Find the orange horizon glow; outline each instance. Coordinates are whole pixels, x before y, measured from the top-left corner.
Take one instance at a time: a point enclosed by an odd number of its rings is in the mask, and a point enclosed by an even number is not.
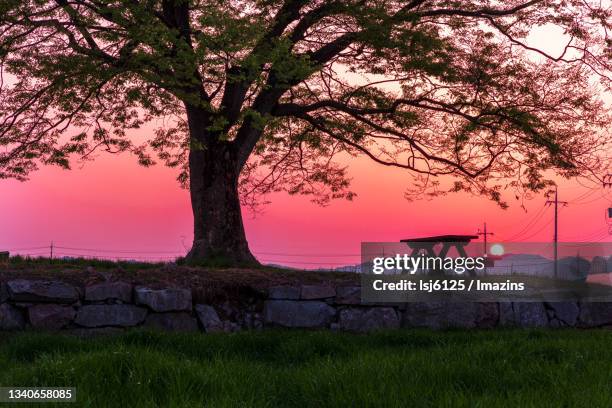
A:
[[[146,260],[167,260],[186,253],[192,241],[192,217],[188,191],[181,189],[175,179],[177,171],[160,165],[149,168],[140,167],[134,158],[126,154],[115,156],[101,153],[97,160],[68,171],[48,166],[33,174],[30,181],[2,180],[0,187],[0,248],[23,254],[47,255],[51,241],[56,246],[55,255],[130,258]],[[362,158],[351,161],[349,168],[357,198],[353,202],[335,201],[325,208],[312,203],[307,198],[279,193],[271,195],[271,203],[261,208],[264,212],[254,215],[243,209],[247,237],[251,249],[261,262],[308,268],[329,267],[359,263],[360,243],[364,241],[393,242],[412,237],[447,234],[473,234],[486,222],[489,231],[495,234],[489,242],[507,241],[550,242],[553,234],[552,208],[543,209],[546,198],[539,196],[525,202],[526,213],[518,202],[510,201],[510,209],[504,210],[485,198],[458,193],[427,200],[407,201],[403,193],[411,179],[404,170],[386,168]],[[560,210],[559,241],[611,242],[606,217],[606,209],[611,206],[612,189],[589,190],[574,181],[560,181],[558,198],[571,203]],[[525,233],[517,235],[540,210],[543,214]]]
[[[56,246],[55,255],[137,258],[145,260],[167,260],[186,253],[192,241],[192,216],[188,191],[181,189],[176,179],[177,171],[160,165],[150,168],[140,167],[134,158],[126,154],[115,156],[100,153],[98,158],[80,168],[75,164],[72,171],[46,167],[31,175],[31,180],[24,183],[13,180],[0,180],[0,249],[22,254],[47,255],[51,241]],[[360,242],[365,241],[394,242],[411,237],[447,234],[473,234],[487,221],[488,230],[496,234],[489,240],[500,242],[515,237],[518,241],[551,242],[553,233],[552,208],[543,209],[545,198],[540,195],[525,203],[526,211],[508,194],[509,209],[503,210],[487,199],[459,193],[433,199],[409,202],[403,197],[411,179],[404,170],[384,167],[359,157],[347,163],[357,197],[354,202],[334,201],[327,207],[316,206],[305,197],[272,194],[270,203],[255,218],[243,210],[247,238],[251,249],[261,262],[309,268],[359,263]],[[612,241],[605,210],[612,205],[612,188],[590,191],[575,181],[559,181],[559,199],[571,202],[559,215],[559,241]],[[553,28],[539,27],[530,35],[530,45],[540,47],[556,56],[562,49],[565,39],[562,33]],[[540,210],[543,215],[523,234],[518,234]],[[146,130],[141,130],[136,136],[144,139]]]

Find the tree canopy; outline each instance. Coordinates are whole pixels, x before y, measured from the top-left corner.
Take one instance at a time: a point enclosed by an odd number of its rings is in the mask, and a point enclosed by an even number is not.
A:
[[[550,170],[563,176],[597,175],[608,170],[610,145],[609,108],[601,99],[611,88],[611,4],[578,0],[525,1],[365,0],[0,0],[0,178],[24,179],[42,163],[69,168],[72,157],[88,158],[97,148],[113,152],[132,151],[144,166],[160,161],[180,169],[179,181],[189,183],[189,151],[205,149],[208,139],[233,146],[241,173],[239,188],[247,205],[266,192],[283,189],[291,193],[308,194],[322,204],[333,198],[352,198],[347,169],[336,160],[340,155],[365,156],[382,165],[403,168],[414,178],[406,185],[425,194],[464,190],[485,195],[505,206],[502,192],[509,187],[513,192],[542,190],[549,184]],[[555,53],[533,47],[528,36],[538,27],[552,31],[564,45]],[[130,139],[130,130],[154,122],[158,128],[143,146]],[[454,177],[450,187],[439,183],[439,176]],[[195,129],[207,135],[194,137]]]

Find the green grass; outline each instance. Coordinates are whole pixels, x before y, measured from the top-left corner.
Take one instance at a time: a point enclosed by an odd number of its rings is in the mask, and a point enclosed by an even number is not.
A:
[[[119,267],[128,270],[157,268],[163,266],[165,262],[135,262],[106,260],[102,259],[77,257],[69,258],[62,258],[64,257],[50,259],[49,257],[34,257],[17,255],[11,256],[7,265],[9,267],[16,270],[21,269],[34,269],[41,268],[51,270],[55,268],[61,268],[80,267],[82,268],[90,266],[99,269],[113,269]]]
[[[227,335],[169,334],[134,331],[118,336],[87,339],[57,335],[28,333],[6,336],[0,343],[0,386],[76,386],[78,402],[66,406],[109,407],[379,407],[440,407],[490,407],[494,406],[523,407],[608,407],[612,406],[612,331],[515,331],[395,331],[364,335],[323,332],[268,331]]]

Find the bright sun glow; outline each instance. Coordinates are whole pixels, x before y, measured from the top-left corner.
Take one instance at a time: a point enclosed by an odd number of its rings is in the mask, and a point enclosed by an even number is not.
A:
[[[491,255],[500,256],[504,254],[504,247],[500,244],[493,244],[490,249],[490,253]]]

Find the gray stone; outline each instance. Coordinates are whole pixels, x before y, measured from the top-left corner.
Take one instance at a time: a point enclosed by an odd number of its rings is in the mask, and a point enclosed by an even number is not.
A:
[[[85,300],[92,302],[112,300],[119,300],[128,303],[132,301],[132,285],[125,282],[105,282],[85,287]]]
[[[301,299],[306,300],[331,298],[335,296],[336,292],[334,288],[330,286],[324,285],[301,285]]]
[[[414,302],[407,303],[402,318],[402,327],[423,327],[436,329],[449,328],[462,328],[491,327],[495,326],[498,320],[497,304],[493,303],[469,303],[447,302]]]
[[[476,303],[476,326],[479,328],[492,328],[498,325],[499,321],[499,306],[497,302],[484,302],[482,303]]]
[[[264,325],[262,314],[256,313],[253,318],[252,328],[251,326],[250,328],[257,330],[263,329]]]
[[[338,329],[357,332],[366,332],[384,329],[392,329],[399,328],[400,324],[399,318],[395,310],[390,307],[382,307],[356,308],[353,307],[344,309],[339,312]]]
[[[0,303],[2,303],[6,302],[9,298],[9,296],[7,288],[5,283],[1,282],[0,283]]]
[[[190,289],[171,288],[156,290],[143,287],[137,287],[135,290],[135,299],[136,303],[148,306],[154,311],[158,312],[181,311],[190,311],[192,308],[192,295]]]
[[[268,289],[268,298],[272,299],[298,300],[300,297],[300,288],[292,286],[284,285],[279,286],[273,286]]]
[[[25,321],[22,314],[20,310],[7,303],[2,303],[0,306],[0,330],[22,330],[25,326]]]
[[[335,303],[339,304],[352,305],[357,305],[361,304],[361,286],[343,286],[336,288],[336,298]]]
[[[452,306],[449,302],[415,302],[407,304],[402,316],[402,327],[422,327],[438,329],[449,327],[475,327],[475,312],[468,316],[461,316],[462,318],[458,320],[453,320],[449,314]]]
[[[167,313],[152,313],[147,316],[144,325],[151,328],[160,329],[165,331],[184,332],[193,332],[198,331],[198,325],[197,320],[188,313],[184,312],[171,312]]]
[[[549,324],[547,313],[543,303],[541,302],[502,302],[500,305],[500,326],[510,326],[527,328],[540,327],[547,327]]]
[[[596,327],[612,325],[612,302],[590,302],[588,303],[580,303],[579,325],[583,327]]]
[[[212,306],[203,304],[197,304],[195,308],[196,313],[206,333],[207,332],[219,332],[223,331],[223,324],[218,315],[216,311]]]
[[[227,321],[223,321],[223,331],[227,333],[232,333],[240,331],[241,328],[239,324],[231,321],[225,320]]]
[[[216,306],[220,313],[226,317],[230,319],[238,319],[242,315],[242,311],[240,307],[234,303],[226,301]]]
[[[52,330],[59,330],[69,325],[74,320],[76,313],[73,307],[54,304],[40,304],[30,307],[28,310],[29,321],[33,328],[37,329]]]
[[[79,300],[80,294],[76,287],[62,282],[57,281],[27,280],[19,279],[6,282],[10,299],[17,302],[39,302],[62,303],[73,303]]]
[[[103,278],[105,282],[110,282],[112,278],[113,274],[113,272],[105,271],[98,271],[97,274],[98,276]],[[119,265],[116,269],[116,273],[119,275],[123,274],[125,271]]]
[[[77,314],[75,321],[79,326],[90,327],[116,326],[125,327],[136,326],[144,321],[147,314],[147,310],[141,307],[123,304],[117,304],[115,305],[86,305],[81,307]]]
[[[242,320],[243,324],[243,326],[247,329],[253,329],[258,330],[262,328],[263,328],[263,323],[261,315],[258,313],[245,313],[245,314]]]
[[[549,314],[549,320],[559,327],[566,326],[572,327],[576,325],[580,311],[577,302],[550,302],[546,304],[547,310]]]
[[[318,301],[301,301],[279,300],[269,300],[264,303],[264,319],[267,324],[289,327],[311,328],[318,327],[326,327],[331,321],[335,314],[335,309],[324,302]]]
[[[225,332],[234,332],[239,331],[241,327],[238,323],[227,320],[221,320],[218,314],[213,306],[202,304],[197,304],[195,308],[196,313],[206,333]],[[244,322],[247,327],[253,327],[253,316],[247,313],[244,318]]]
[[[26,309],[35,305],[39,304],[41,303],[21,302],[14,302],[13,305],[18,308],[25,309]]]

